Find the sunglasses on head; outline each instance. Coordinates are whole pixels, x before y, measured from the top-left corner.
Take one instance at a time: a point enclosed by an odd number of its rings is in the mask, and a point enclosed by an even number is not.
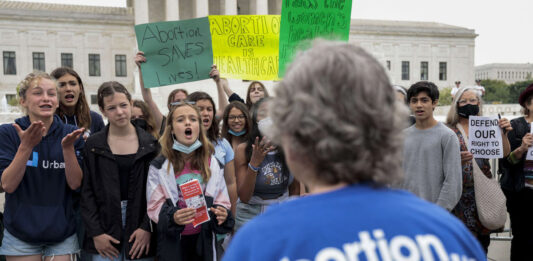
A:
[[[185,100],[186,101],[178,101],[170,103],[171,106],[175,106],[187,104],[191,105],[195,105],[197,103],[193,101],[189,101]]]

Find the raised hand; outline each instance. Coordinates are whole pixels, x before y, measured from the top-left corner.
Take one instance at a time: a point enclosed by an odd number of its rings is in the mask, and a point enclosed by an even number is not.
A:
[[[70,148],[71,146],[73,147],[75,141],[83,134],[85,130],[84,128],[80,128],[75,130],[63,138],[61,143],[63,148]]]
[[[46,129],[43,122],[41,121],[37,121],[32,123],[31,124],[26,130],[22,130],[18,124],[13,124],[13,126],[16,130],[21,142],[20,146],[23,146],[31,149],[38,145],[41,142],[42,138],[46,133]]]

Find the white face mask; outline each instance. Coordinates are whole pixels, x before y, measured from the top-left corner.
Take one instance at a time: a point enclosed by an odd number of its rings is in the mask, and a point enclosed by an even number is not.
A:
[[[267,135],[271,133],[271,128],[273,123],[271,118],[269,117],[263,119],[258,122],[258,128],[262,136],[269,136]]]

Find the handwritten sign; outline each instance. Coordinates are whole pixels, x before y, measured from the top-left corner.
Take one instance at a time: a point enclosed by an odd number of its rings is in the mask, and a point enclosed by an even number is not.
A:
[[[144,52],[147,62],[141,64],[142,74],[145,88],[149,88],[201,80],[209,78],[209,74],[213,60],[209,22],[208,17],[200,18],[179,21],[161,22],[137,25],[135,29],[139,50]]]
[[[319,37],[336,40],[348,41],[351,18],[351,12],[352,0],[309,0],[305,1],[299,0],[283,0],[281,16],[281,24],[279,50],[279,73],[280,79],[284,74],[286,67],[290,62],[297,49],[302,41]]]
[[[193,221],[193,226],[195,227],[210,220],[209,216],[206,202],[204,197],[200,183],[196,178],[190,181],[180,185],[179,186],[187,206],[187,208],[191,208],[196,210],[195,217]]]
[[[209,17],[210,27],[212,39],[213,53],[213,59],[219,70],[222,77],[236,79],[259,80],[277,80],[279,59],[279,39],[280,21],[281,17],[278,15],[214,15]]]
[[[473,154],[474,158],[483,158],[488,159],[499,158],[503,158],[503,150],[501,130],[498,123],[499,121],[497,116],[492,117],[474,116],[469,116],[469,132],[470,152]]]

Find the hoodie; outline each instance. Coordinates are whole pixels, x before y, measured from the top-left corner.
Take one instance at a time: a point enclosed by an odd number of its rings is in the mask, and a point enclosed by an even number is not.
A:
[[[65,166],[61,144],[62,139],[78,127],[64,124],[56,114],[53,122],[46,136],[44,136],[39,144],[33,148],[33,152],[27,163],[23,179],[17,188],[13,193],[5,193],[4,225],[6,229],[17,238],[25,242],[37,244],[48,244],[61,242],[75,233],[75,223],[72,205],[72,196],[73,192],[67,184],[65,173]],[[15,155],[21,142],[15,128],[10,124],[0,125],[0,175],[8,167]],[[27,129],[31,124],[28,116],[14,120],[23,130]],[[81,153],[84,143],[82,137],[75,142],[75,152],[80,163],[81,161]]]

